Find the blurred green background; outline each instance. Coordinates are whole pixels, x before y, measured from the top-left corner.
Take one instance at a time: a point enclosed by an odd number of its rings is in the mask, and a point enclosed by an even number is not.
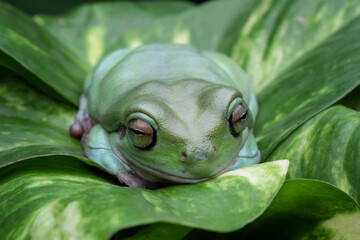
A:
[[[3,0],[3,2],[6,2],[20,9],[21,9],[29,14],[61,14],[73,8],[78,5],[86,3],[97,2],[102,2],[98,0]],[[196,4],[200,4],[207,1],[205,0],[187,0]],[[130,0],[131,2],[135,2],[144,1],[144,0]],[[114,2],[120,0],[106,0],[106,2]],[[157,0],[146,0],[149,2]],[[121,0],[124,1],[126,0]]]

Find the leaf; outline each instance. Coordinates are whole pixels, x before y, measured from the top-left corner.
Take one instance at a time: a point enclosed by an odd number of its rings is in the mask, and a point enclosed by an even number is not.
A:
[[[180,240],[184,238],[192,229],[192,228],[187,227],[179,225],[164,223],[159,223],[157,224],[153,224],[146,227],[142,229],[135,234],[130,237],[125,238],[124,240],[142,240],[146,239],[147,240],[166,240],[170,239],[175,240]]]
[[[360,141],[360,113],[341,106],[334,106],[320,113],[296,130],[277,147],[266,161],[275,161],[277,157],[281,156],[291,160],[291,164],[288,173],[288,178],[305,178],[322,180],[334,184],[342,190],[348,193],[360,203]]]
[[[360,233],[359,227],[360,217],[360,207],[345,193],[327,183],[313,180],[289,180],[284,183],[277,196],[261,217],[232,236],[238,239],[263,239],[270,236],[274,239],[357,239]]]
[[[67,14],[60,17],[42,16],[37,16],[33,19],[51,33],[61,42],[70,48],[89,69],[97,63],[103,56],[117,49],[114,45],[121,37],[124,33],[132,29],[148,25],[155,20],[164,16],[174,14],[190,8],[192,4],[185,2],[146,2],[142,3],[120,2],[111,2],[106,3],[96,3],[84,5],[73,10]]]
[[[125,34],[116,46],[121,47],[127,47],[132,49],[141,45],[153,43],[172,43],[191,44],[202,50],[216,50],[229,53],[232,46],[236,40],[238,32],[251,12],[260,1],[243,0],[245,1],[214,1],[201,5],[196,8],[192,8],[177,15],[165,17],[158,20],[149,26],[136,29]]]
[[[359,86],[356,88],[346,96],[338,102],[338,103],[347,107],[353,109],[357,111],[360,111],[360,86]]]
[[[83,158],[81,147],[78,141],[69,137],[67,128],[76,110],[47,98],[12,79],[7,79],[0,87],[0,148],[5,147],[0,153],[0,213],[0,236],[5,238],[88,239],[108,238],[118,230],[141,225],[162,222],[166,224],[151,226],[140,231],[137,236],[159,233],[159,226],[185,230],[192,227],[222,232],[237,230],[250,223],[248,227],[232,236],[274,235],[299,238],[354,238],[358,237],[359,207],[348,195],[327,184],[309,180],[293,180],[286,182],[279,195],[262,216],[257,220],[275,196],[285,176],[286,162],[271,162],[242,169],[204,183],[171,187],[153,191],[115,186],[112,181],[95,169],[69,157],[36,157],[63,154]],[[217,1],[183,12],[176,16],[166,16],[123,35],[119,42],[115,38],[109,37],[112,43],[80,57],[80,51],[86,44],[75,46],[76,38],[72,47],[49,35],[21,13],[11,9],[15,14],[8,18],[1,15],[4,10],[0,7],[0,49],[4,46],[13,51],[12,55],[0,50],[0,64],[19,73],[35,85],[44,81],[47,85],[37,86],[45,92],[56,85],[56,92],[68,94],[66,98],[75,103],[80,91],[63,84],[62,80],[82,82],[83,76],[80,80],[63,77],[70,74],[81,76],[90,67],[84,59],[91,59],[93,65],[104,52],[117,47],[134,47],[140,44],[156,42],[168,42],[191,43],[202,49],[210,49],[229,53],[240,29],[241,34],[233,53],[240,65],[246,68],[255,79],[261,109],[256,130],[263,158],[269,156],[280,142],[286,142],[289,135],[304,122],[316,119],[316,115],[340,99],[359,85],[360,27],[359,7],[356,1],[288,1]],[[359,162],[351,160],[344,165],[348,172],[338,174],[339,167],[334,170],[334,182],[340,186],[346,178],[351,188],[343,188],[355,197],[353,187],[358,185],[356,171]],[[339,118],[347,127],[332,129],[353,134],[349,146],[356,148],[354,122]],[[357,157],[358,151],[332,147],[328,153]],[[95,43],[103,36],[95,31],[89,34],[95,37]],[[20,54],[23,50],[32,57],[28,60]],[[323,137],[317,141],[336,142]],[[4,31],[17,34],[3,37]],[[338,140],[348,141],[344,133]],[[76,33],[75,29],[69,29],[69,36]],[[13,164],[17,161],[28,158],[34,159]],[[347,118],[356,119],[353,111]],[[38,48],[46,58],[41,59]],[[14,50],[10,44],[11,40],[15,42]],[[275,150],[281,150],[281,145]],[[55,73],[48,72],[55,69]]]
[[[56,102],[43,94],[37,92],[23,82],[13,78],[7,78],[3,77],[0,82],[0,167],[22,160],[39,156],[60,155],[68,155],[77,157],[84,160],[83,150],[78,140],[69,136],[69,126],[72,122],[76,113],[75,109],[67,105]]]
[[[188,235],[185,239],[189,240],[194,239],[220,239],[224,240],[229,239],[270,239],[310,239],[358,239],[359,234],[360,208],[351,197],[337,188],[325,182],[302,179],[286,180],[275,198],[262,215],[253,222],[250,223],[242,229],[232,233],[222,234],[199,230],[195,230]]]
[[[38,89],[47,94],[53,98],[58,100],[61,101],[66,102],[67,100],[53,89],[47,85],[38,78],[33,74],[13,59],[0,51],[0,70],[2,74],[7,75],[8,75],[7,72],[9,72],[11,76],[15,73],[16,73],[21,76],[28,82],[32,84],[38,88]]]
[[[23,13],[4,3],[0,3],[0,54],[5,55],[13,59],[15,64],[20,64],[21,66],[47,85],[55,90],[67,100],[76,105],[80,94],[82,90],[82,82],[85,76],[85,68],[71,52],[54,38],[36,24],[27,16]],[[29,76],[25,73],[24,77]],[[31,77],[29,81],[34,80]],[[35,83],[40,82],[36,80]]]
[[[288,164],[286,160],[252,166],[229,172],[217,178],[197,184],[181,185],[154,190],[138,189],[116,186],[95,174],[93,168],[86,166],[76,159],[54,157],[52,158],[39,158],[14,164],[0,169],[0,225],[0,235],[4,238],[22,239],[27,238],[41,239],[46,238],[104,239],[109,237],[118,230],[134,226],[159,222],[164,222],[222,232],[235,230],[254,220],[267,207],[282,184],[286,175]]]
[[[360,82],[360,56],[360,17],[359,17],[344,27],[320,46],[319,46],[304,56],[275,79],[263,90],[258,95],[260,108],[255,130],[259,147],[264,160],[277,145],[299,126],[310,118],[339,100],[354,89]]]
[[[288,74],[287,68],[292,66],[301,58],[320,45],[340,29],[359,16],[360,16],[360,6],[356,0],[329,0],[325,1],[315,0],[270,0],[262,2],[251,14],[241,31],[238,39],[232,51],[232,56],[245,70],[253,79],[254,85],[257,92],[266,91],[267,86],[282,73]]]

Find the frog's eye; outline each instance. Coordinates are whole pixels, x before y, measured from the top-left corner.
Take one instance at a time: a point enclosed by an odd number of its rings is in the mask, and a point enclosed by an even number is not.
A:
[[[143,150],[149,150],[155,145],[156,137],[156,132],[154,128],[148,123],[142,120],[138,119],[133,119],[129,121],[128,126],[128,134],[127,134],[132,144],[136,147]]]
[[[245,106],[241,103],[239,103],[234,109],[231,114],[229,118],[230,129],[233,136],[237,137],[243,131],[247,124],[248,114],[248,112]]]

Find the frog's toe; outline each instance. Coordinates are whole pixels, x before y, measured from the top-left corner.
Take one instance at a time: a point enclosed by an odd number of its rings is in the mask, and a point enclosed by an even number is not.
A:
[[[135,188],[146,188],[146,185],[143,179],[137,177],[137,176],[130,174],[126,172],[122,172],[118,174],[115,174],[119,181],[124,184],[130,187]]]
[[[121,183],[133,188],[141,188],[152,189],[156,189],[170,185],[166,183],[152,182],[151,182],[144,179],[135,173],[133,172],[122,172],[120,173],[115,175]]]
[[[70,130],[70,134],[72,137],[79,138],[83,135],[84,131],[82,126],[79,122],[75,122],[75,123],[71,125]]]

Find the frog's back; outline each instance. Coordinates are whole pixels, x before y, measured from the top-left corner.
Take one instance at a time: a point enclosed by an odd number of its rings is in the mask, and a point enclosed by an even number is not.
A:
[[[144,83],[154,80],[170,84],[181,80],[190,79],[200,79],[214,83],[234,87],[241,91],[238,80],[233,78],[224,68],[217,63],[217,53],[203,53],[191,46],[187,45],[176,45],[154,44],[140,47],[133,50],[125,49],[121,49],[111,54],[102,61],[97,68],[91,80],[91,85],[88,92],[89,102],[93,109],[89,109],[92,114],[100,116],[107,111],[107,107],[124,98],[125,95],[135,88]],[[101,103],[101,107],[97,106]]]
[[[225,72],[209,59],[203,56],[198,50],[191,46],[187,45],[163,45],[158,44],[154,45],[146,45],[131,51],[126,49],[120,52],[121,56],[106,74],[100,77],[96,77],[96,72],[91,84],[93,88],[103,96],[102,92],[109,94],[109,90],[113,89],[114,93],[109,95],[115,96],[123,94],[143,83],[153,80],[162,81],[170,83],[176,81],[186,79],[201,79],[212,82],[221,84],[225,84],[224,79],[228,78]]]

